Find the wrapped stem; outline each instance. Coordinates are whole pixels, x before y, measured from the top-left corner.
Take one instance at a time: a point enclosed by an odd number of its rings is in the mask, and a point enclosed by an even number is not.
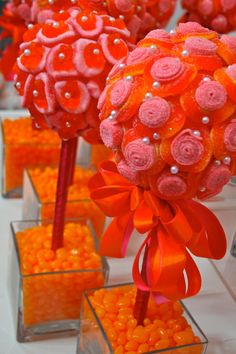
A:
[[[77,148],[78,144],[78,138],[79,140],[78,136],[77,138],[72,139],[73,143],[73,147],[71,163],[69,170],[69,186],[73,184],[74,179],[74,175],[76,163]]]
[[[60,157],[58,179],[57,183],[56,202],[55,209],[53,226],[52,249],[55,250],[59,248],[63,247],[63,240],[65,217],[66,206],[67,200],[69,183],[70,179],[70,169],[74,162],[74,154],[73,154],[75,143],[76,138],[68,140],[62,140],[61,150]]]

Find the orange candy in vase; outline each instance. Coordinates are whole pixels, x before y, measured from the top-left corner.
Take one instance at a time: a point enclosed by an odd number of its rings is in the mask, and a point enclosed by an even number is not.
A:
[[[23,173],[24,169],[28,168],[32,168],[36,166],[57,166],[59,159],[60,141],[57,134],[48,129],[46,130],[37,130],[32,127],[31,119],[22,117],[17,119],[11,119],[5,118],[2,120],[3,150],[3,186],[2,195],[8,197],[19,197],[22,195]]]
[[[96,240],[86,219],[78,221],[67,222],[65,226],[64,237],[64,246],[55,251],[51,250],[52,232],[52,224],[41,225],[34,221],[24,222],[12,222],[13,239],[16,245],[18,260],[13,257],[12,262],[19,263],[19,274],[20,288],[17,290],[18,282],[14,283],[13,293],[17,295],[20,290],[20,297],[18,305],[18,332],[17,337],[18,341],[29,341],[39,339],[46,335],[50,335],[50,331],[61,336],[62,332],[70,334],[77,331],[80,317],[80,305],[83,291],[90,288],[103,286],[106,281],[108,270],[107,264],[103,258],[98,255],[96,247]],[[17,273],[17,268],[11,270]]]
[[[41,169],[39,168],[27,170],[25,175],[24,186],[23,213],[23,220],[53,220],[55,205],[56,184],[58,173],[58,169],[56,168],[47,167]],[[104,228],[105,220],[105,215],[91,199],[90,196],[90,192],[87,185],[90,178],[95,173],[91,170],[83,169],[82,167],[76,166],[74,176],[73,184],[69,186],[68,199],[66,210],[66,219],[82,218],[86,218],[90,219],[98,238],[101,236]]]
[[[136,288],[132,285],[120,285],[96,290],[86,291],[83,300],[83,305],[80,337],[78,343],[77,354],[96,353],[122,354],[149,353],[160,353],[165,349],[167,354],[204,354],[207,344],[207,340],[186,308],[179,302],[169,302],[158,305],[153,299],[150,299],[145,319],[142,325],[138,325],[133,313],[136,294]],[[89,331],[89,327],[93,328],[90,334],[89,340],[86,339],[86,331]],[[102,334],[106,332],[106,337]],[[96,314],[97,320],[94,319]],[[97,351],[94,350],[95,346]]]

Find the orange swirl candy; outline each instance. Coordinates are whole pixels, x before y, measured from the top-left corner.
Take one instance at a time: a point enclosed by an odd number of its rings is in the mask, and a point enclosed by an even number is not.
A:
[[[130,33],[121,19],[116,19],[105,14],[99,14],[95,12],[83,11],[79,8],[71,9],[54,14],[53,19],[44,24],[31,25],[24,36],[24,41],[21,46],[20,55],[17,60],[16,71],[16,87],[22,98],[22,105],[28,108],[34,118],[36,125],[41,127],[46,126],[58,132],[61,138],[70,139],[80,135],[84,136],[87,140],[93,143],[100,142],[98,131],[98,119],[97,102],[105,83],[107,74],[113,65],[120,62],[128,53],[127,41],[131,40]]]
[[[127,57],[120,68],[115,68],[109,75],[108,83],[99,101],[101,123],[100,132],[104,144],[114,152],[119,173],[136,184],[152,190],[158,197],[168,200],[197,197],[203,199],[219,193],[235,172],[236,142],[235,144],[236,100],[235,92],[236,86],[236,41],[234,37],[223,35],[220,39],[216,32],[207,29],[196,23],[187,23],[178,25],[175,31],[154,30],[149,33]]]
[[[17,233],[16,236],[21,262],[21,272],[23,276],[23,313],[25,327],[46,322],[73,319],[78,319],[80,316],[80,305],[82,293],[85,289],[103,286],[105,279],[102,270],[102,265],[100,256],[96,252],[94,242],[89,228],[85,225],[72,223],[68,223],[65,227],[64,236],[64,247],[52,252],[51,248],[52,230],[52,225],[44,226],[37,226]],[[90,273],[85,271],[90,269]],[[67,272],[65,271],[76,271],[74,272]]]
[[[69,187],[67,208],[66,209],[66,218],[71,219],[83,217],[91,220],[95,231],[98,237],[101,236],[104,228],[105,220],[105,216],[102,212],[90,198],[90,192],[87,186],[89,180],[93,173],[91,170],[85,170],[77,166],[75,169],[73,184]],[[57,168],[46,167],[45,169],[32,169],[28,171],[34,189],[41,204],[40,219],[45,220],[52,220],[54,215],[58,170]]]
[[[202,25],[212,29],[220,33],[227,33],[236,29],[236,1],[234,0],[182,0],[182,6],[186,11],[184,15],[182,16],[181,21],[196,21]]]
[[[147,314],[143,326],[137,325],[137,321],[134,317],[133,312],[134,302],[135,304],[136,289],[130,286],[126,286],[114,288],[98,290],[88,297],[103,327],[115,354],[125,354],[146,353],[169,348],[173,348],[193,344],[196,346],[185,348],[180,348],[176,351],[180,354],[202,354],[202,346],[200,343],[200,338],[195,335],[190,325],[183,315],[183,308],[179,302],[172,302],[160,305],[157,305],[151,297],[148,305]],[[85,316],[87,310],[85,306]]]
[[[19,118],[14,120],[8,119],[3,120],[2,125],[4,140],[4,189],[3,193],[7,195],[10,192],[18,188],[22,187],[23,179],[23,170],[26,168],[31,168],[37,166],[44,166],[57,165],[59,158],[60,141],[57,134],[49,130],[36,130],[32,128],[32,123],[30,118]]]

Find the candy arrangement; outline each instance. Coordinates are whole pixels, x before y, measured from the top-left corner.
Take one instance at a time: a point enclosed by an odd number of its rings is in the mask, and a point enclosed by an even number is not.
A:
[[[36,166],[49,166],[58,164],[60,141],[57,135],[53,132],[49,130],[33,130],[30,118],[26,118],[22,117],[15,120],[5,119],[2,122],[2,126],[4,150],[3,149],[4,157],[4,173],[3,177],[4,183],[3,195],[9,195],[14,194],[15,197],[21,195],[23,179],[23,172],[25,168],[32,168]]]
[[[194,21],[199,23],[203,25],[220,33],[227,33],[236,29],[236,17],[235,19],[236,11],[236,2],[233,0],[222,0],[218,1],[210,0],[196,0],[190,1],[186,0],[182,0],[181,3],[186,12],[181,19],[181,21]]]

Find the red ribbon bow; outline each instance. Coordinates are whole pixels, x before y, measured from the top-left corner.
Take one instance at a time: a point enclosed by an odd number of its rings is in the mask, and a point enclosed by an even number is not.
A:
[[[116,165],[112,162],[106,162],[101,165],[100,171],[90,180],[91,197],[107,216],[112,216],[113,220],[107,229],[101,242],[100,250],[102,255],[114,257],[124,257],[128,243],[134,228],[141,234],[149,232],[135,258],[133,266],[133,278],[136,285],[141,290],[161,294],[166,298],[172,300],[182,299],[197,294],[201,287],[201,275],[190,253],[200,257],[219,259],[223,257],[226,251],[226,240],[224,231],[218,220],[212,212],[200,203],[192,200],[165,201],[160,199],[149,190],[145,190],[132,184],[117,173]],[[146,264],[147,274],[144,280],[139,268],[140,257],[146,245],[148,249]]]

